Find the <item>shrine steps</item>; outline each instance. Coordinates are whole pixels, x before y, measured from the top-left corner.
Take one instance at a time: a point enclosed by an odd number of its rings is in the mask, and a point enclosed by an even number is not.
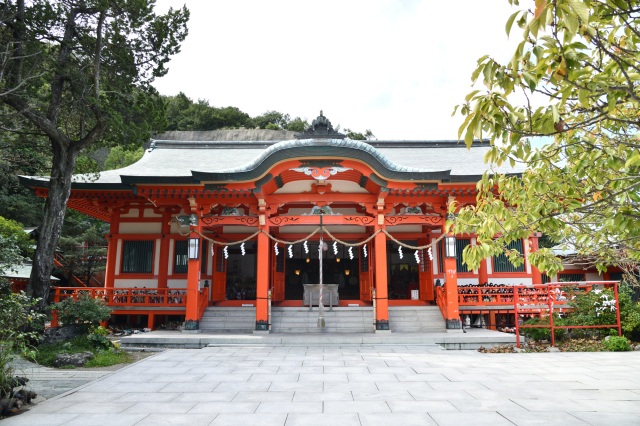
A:
[[[318,327],[318,308],[298,307],[273,307],[271,317],[271,333],[374,333],[374,315],[372,307],[325,307],[323,312],[325,327]],[[391,306],[389,310],[390,331],[406,333],[445,332],[445,323],[437,306]],[[221,332],[252,333],[255,326],[255,307],[208,307],[200,321],[200,329],[204,332]]]
[[[255,323],[256,311],[255,307],[207,307],[200,321],[200,328],[203,332],[220,333],[252,333],[255,327]]]
[[[325,327],[318,327],[319,312],[317,306],[311,310],[307,307],[272,307],[271,324],[271,331],[274,333],[374,333],[374,324],[373,311],[371,307],[335,307],[331,309],[325,306],[323,313]]]
[[[391,332],[414,333],[437,332],[445,332],[445,322],[439,309],[437,306],[389,306],[389,323]]]

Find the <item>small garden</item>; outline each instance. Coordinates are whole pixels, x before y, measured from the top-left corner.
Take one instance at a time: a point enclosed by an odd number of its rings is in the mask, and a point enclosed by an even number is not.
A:
[[[50,306],[57,314],[62,326],[45,329],[46,315],[36,311],[38,300],[30,299],[23,293],[12,293],[8,281],[0,279],[0,358],[0,418],[19,413],[25,404],[29,404],[36,395],[28,389],[27,378],[18,376],[13,366],[16,358],[21,357],[44,366],[60,368],[93,367],[102,367],[131,362],[133,357],[108,338],[109,330],[99,325],[110,317],[110,310],[102,300],[92,298],[87,294],[83,294],[76,300],[69,298]]]
[[[613,290],[607,289],[595,289],[589,293],[577,292],[568,294],[570,309],[562,314],[554,313],[553,321],[554,327],[562,326],[569,328],[554,329],[555,346],[551,347],[551,331],[547,328],[521,328],[521,334],[526,337],[526,341],[519,349],[511,345],[502,346],[491,348],[479,348],[480,352],[496,353],[564,351],[569,352],[620,351],[640,350],[640,303],[632,299],[632,288],[623,283],[619,288],[619,300],[620,314],[623,336],[618,336],[617,329],[605,328],[574,328],[570,326],[594,326],[616,324],[616,306]],[[522,325],[549,325],[549,317],[541,317],[525,321]]]

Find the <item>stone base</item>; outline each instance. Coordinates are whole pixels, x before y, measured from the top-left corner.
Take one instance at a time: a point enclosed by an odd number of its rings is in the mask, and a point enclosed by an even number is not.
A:
[[[269,335],[271,333],[270,330],[253,330],[253,334],[256,335]]]
[[[182,333],[187,334],[196,334],[201,333],[201,330],[198,329],[194,330],[190,330],[184,329],[183,328]]]
[[[464,333],[463,329],[446,329],[445,332],[448,333],[455,333],[453,334],[460,333]]]
[[[390,329],[389,331],[388,329],[386,330],[375,330],[375,334],[384,334],[382,335],[390,334],[392,333]]]

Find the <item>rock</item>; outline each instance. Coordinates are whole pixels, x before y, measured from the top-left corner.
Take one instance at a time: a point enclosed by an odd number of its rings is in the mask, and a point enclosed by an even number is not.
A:
[[[636,351],[640,351],[640,344],[639,344],[635,346],[633,350]]]
[[[71,354],[58,354],[53,362],[53,366],[57,368],[67,366],[80,367],[84,365],[87,361],[94,358],[94,354],[90,352],[86,351],[86,352]]]
[[[559,351],[561,350],[556,347],[548,347],[547,350],[547,352],[561,352]]]
[[[609,335],[605,337],[604,340],[606,342],[607,342],[611,339],[611,335],[610,337]]]
[[[63,326],[50,328],[45,330],[42,343],[46,344],[62,342],[70,340],[75,337],[83,335],[87,333],[87,329],[85,325],[77,324],[72,324]]]

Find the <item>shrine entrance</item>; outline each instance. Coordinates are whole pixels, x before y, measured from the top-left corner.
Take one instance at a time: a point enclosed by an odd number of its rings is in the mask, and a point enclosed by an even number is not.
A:
[[[340,300],[360,300],[360,286],[358,268],[358,259],[355,249],[351,260],[345,249],[339,247],[337,254],[330,245],[328,250],[323,255],[323,281],[327,284],[338,284]],[[293,256],[285,258],[285,300],[303,300],[303,284],[313,284],[318,282],[319,278],[318,241],[308,242],[309,253],[306,253],[303,247],[294,247]]]

